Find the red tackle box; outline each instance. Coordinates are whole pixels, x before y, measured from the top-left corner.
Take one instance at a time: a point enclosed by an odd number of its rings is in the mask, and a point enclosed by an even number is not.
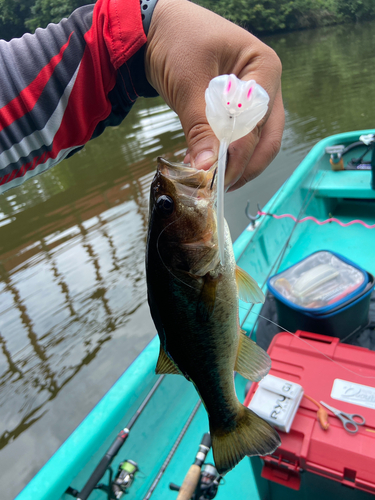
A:
[[[271,456],[251,458],[259,493],[262,500],[296,500],[305,499],[332,500],[336,498],[343,500],[374,500],[375,490],[375,352],[361,347],[340,343],[339,338],[298,331],[295,338],[288,333],[280,333],[275,336],[268,350],[272,363],[270,374],[302,385],[305,394],[347,413],[356,413],[365,417],[365,425],[358,427],[358,433],[352,434],[345,430],[341,421],[328,411],[330,428],[324,431],[317,420],[317,406],[303,397],[289,433],[279,432],[281,439],[281,445]],[[253,383],[244,404],[248,405],[257,389],[258,383]]]

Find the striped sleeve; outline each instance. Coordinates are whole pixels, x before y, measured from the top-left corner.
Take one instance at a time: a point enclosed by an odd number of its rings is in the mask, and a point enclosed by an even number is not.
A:
[[[55,25],[51,24],[45,29],[38,29],[33,35],[25,34],[22,38],[0,43],[0,193],[5,191],[50,168],[83,147],[86,142],[102,133],[106,126],[119,124],[129,111],[138,96],[152,96],[157,94],[147,81],[144,68],[144,48],[146,37],[143,30],[139,0],[98,0],[96,4],[79,8],[68,18]]]

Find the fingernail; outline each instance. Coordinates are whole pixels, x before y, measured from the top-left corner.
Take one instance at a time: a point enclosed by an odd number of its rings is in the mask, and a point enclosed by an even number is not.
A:
[[[210,167],[216,160],[216,156],[213,150],[207,150],[200,152],[195,159],[194,164],[195,168],[199,168]]]

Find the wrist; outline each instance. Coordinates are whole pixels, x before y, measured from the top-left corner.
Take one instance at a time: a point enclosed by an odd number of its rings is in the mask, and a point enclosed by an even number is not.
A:
[[[181,44],[184,48],[184,28],[186,21],[189,16],[186,7],[192,5],[196,5],[184,0],[158,0],[154,10],[147,38],[145,61],[146,72],[147,78],[151,85],[158,90],[159,94],[163,96],[169,106],[173,108],[172,104],[163,90],[167,90],[166,81],[172,72],[177,71],[181,63],[181,56],[185,49],[181,50]]]
[[[148,33],[150,27],[151,21],[155,7],[158,1],[159,0],[140,0],[141,14],[144,32],[147,37]]]

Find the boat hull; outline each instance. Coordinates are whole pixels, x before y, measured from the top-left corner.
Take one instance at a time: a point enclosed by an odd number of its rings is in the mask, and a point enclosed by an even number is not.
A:
[[[125,426],[157,379],[155,366],[159,351],[159,340],[155,337],[147,347],[15,500],[44,500],[73,498],[63,494],[69,485],[80,490],[120,430]],[[335,223],[319,226],[310,221],[299,224],[290,219],[276,219],[264,214],[243,232],[234,244],[235,257],[239,265],[255,278],[265,292],[268,276],[286,268],[310,254],[321,249],[334,251],[360,263],[361,267],[375,275],[375,260],[368,248],[375,248],[375,231],[367,230],[359,224],[343,228]],[[369,224],[375,224],[375,192],[371,188],[371,171],[335,172],[331,170],[325,148],[337,144],[354,142],[362,134],[375,132],[367,130],[331,136],[319,142],[307,155],[289,179],[263,208],[265,213],[292,214],[296,217],[310,215],[320,220],[333,216],[345,222],[355,219],[362,219]],[[193,387],[182,376],[167,376],[132,430],[126,443],[112,464],[115,472],[121,460],[130,459],[138,463],[141,471],[127,494],[128,499],[142,499],[148,491],[198,400]],[[153,494],[151,499],[175,500],[176,493],[168,489],[169,482],[181,483],[196,453],[201,437],[209,426],[204,409],[200,407]],[[244,459],[226,478],[226,485],[219,488],[218,499],[240,498],[244,500],[261,498],[253,474],[260,474],[257,470],[253,471],[249,460]],[[240,320],[243,329],[249,333],[254,331],[261,305],[250,305],[240,302]],[[245,380],[236,376],[236,387],[239,398],[244,399]],[[93,491],[90,500],[107,498],[102,491]],[[207,462],[213,462],[211,454]]]

